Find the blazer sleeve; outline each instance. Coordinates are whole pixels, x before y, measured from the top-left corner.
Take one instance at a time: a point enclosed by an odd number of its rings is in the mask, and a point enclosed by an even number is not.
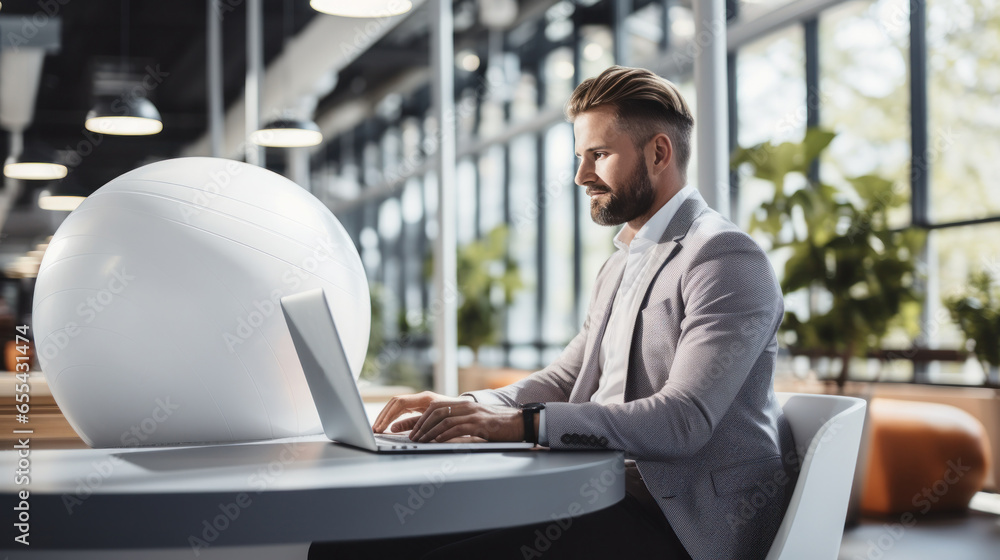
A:
[[[482,390],[463,393],[463,396],[472,396],[477,402],[517,407],[522,404],[533,402],[564,402],[568,400],[583,365],[589,331],[592,326],[592,317],[600,310],[595,310],[594,305],[603,282],[607,281],[606,274],[611,269],[608,265],[615,257],[615,252],[602,266],[597,275],[587,315],[581,330],[572,340],[556,360],[544,368],[515,383],[499,389]],[[599,316],[598,321],[604,318]]]
[[[637,459],[665,461],[693,456],[708,442],[721,419],[725,416],[758,360],[774,341],[783,313],[782,296],[769,260],[757,244],[743,232],[730,230],[718,233],[699,248],[681,282],[684,313],[680,321],[680,335],[672,363],[649,364],[645,367],[669,368],[669,377],[661,390],[649,397],[621,404],[575,403],[549,403],[546,410],[548,439],[552,448],[580,448],[581,441],[600,442],[603,447],[620,450]],[[771,383],[769,372],[752,381]]]

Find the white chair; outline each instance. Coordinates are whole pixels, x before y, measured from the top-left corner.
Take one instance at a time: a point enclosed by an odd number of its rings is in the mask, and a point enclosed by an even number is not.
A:
[[[784,518],[765,560],[836,560],[839,553],[865,416],[866,402],[858,398],[824,395],[777,393],[790,427],[802,461],[799,476]]]

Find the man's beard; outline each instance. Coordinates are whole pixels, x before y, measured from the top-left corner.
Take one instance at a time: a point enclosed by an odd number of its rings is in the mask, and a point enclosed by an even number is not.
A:
[[[645,214],[653,204],[655,197],[655,192],[648,175],[648,168],[645,161],[641,159],[637,163],[629,180],[622,186],[616,190],[607,190],[607,201],[601,206],[596,198],[591,198],[591,215],[594,222],[600,225],[609,226],[616,226],[628,222]]]

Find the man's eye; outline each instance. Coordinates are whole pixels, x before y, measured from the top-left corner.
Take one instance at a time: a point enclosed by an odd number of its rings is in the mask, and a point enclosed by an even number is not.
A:
[[[602,152],[595,152],[594,155],[595,159],[599,159],[606,155],[606,153]]]

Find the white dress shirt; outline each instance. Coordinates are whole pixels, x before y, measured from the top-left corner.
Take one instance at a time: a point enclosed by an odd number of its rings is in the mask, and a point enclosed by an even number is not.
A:
[[[687,185],[680,190],[651,217],[640,229],[630,243],[623,243],[621,230],[614,238],[614,243],[618,250],[628,252],[623,278],[613,301],[611,315],[600,346],[598,360],[601,370],[601,375],[598,388],[592,396],[590,401],[602,404],[623,403],[625,383],[628,365],[627,359],[631,343],[627,338],[629,333],[627,311],[644,292],[635,282],[650,264],[651,251],[659,242],[667,227],[681,205],[695,190],[693,186]],[[539,444],[548,445],[545,421],[545,410],[542,409],[539,420]]]
[[[659,242],[668,225],[681,205],[695,189],[689,185],[683,188],[656,212],[638,231],[629,245],[621,241],[622,231],[615,236],[614,243],[618,250],[627,252],[627,259],[622,280],[612,304],[611,315],[600,346],[598,359],[601,369],[601,375],[597,391],[591,396],[591,401],[602,404],[623,403],[629,353],[631,341],[627,339],[630,331],[628,312],[638,298],[642,298],[644,291],[635,283],[649,265],[652,250]]]

